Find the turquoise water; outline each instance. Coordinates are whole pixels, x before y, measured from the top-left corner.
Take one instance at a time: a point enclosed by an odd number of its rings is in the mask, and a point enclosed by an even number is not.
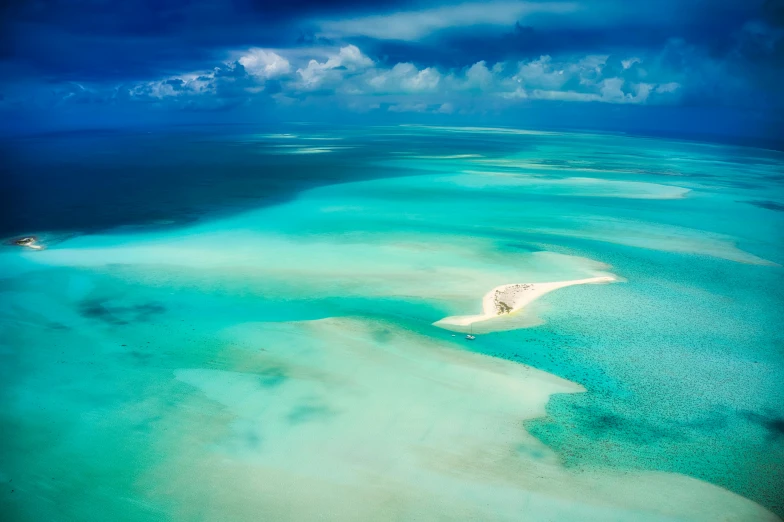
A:
[[[324,129],[299,126],[277,132],[202,135],[143,145],[165,155],[165,143],[177,143],[177,157],[206,160],[205,175],[166,156],[157,166],[176,176],[146,176],[137,208],[109,181],[92,209],[66,223],[52,207],[15,233],[37,233],[48,248],[38,252],[7,246],[1,249],[1,316],[0,504],[12,520],[776,520],[784,511],[777,493],[784,485],[784,345],[783,154],[778,151],[624,136],[427,127]],[[474,343],[431,324],[447,316],[479,313],[483,294],[501,284],[565,281],[603,274],[618,276],[613,284],[571,286],[545,295],[518,314],[478,324]],[[96,171],[123,156],[90,154],[91,147],[67,147],[67,163]],[[170,191],[168,206],[157,193],[187,184],[187,198]],[[123,137],[112,137],[105,150],[120,151]]]

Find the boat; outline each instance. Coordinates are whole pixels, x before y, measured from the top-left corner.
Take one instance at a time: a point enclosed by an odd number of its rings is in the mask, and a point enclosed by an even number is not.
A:
[[[471,325],[471,329],[469,334],[466,335],[466,340],[473,340],[476,338],[473,334],[473,325]]]

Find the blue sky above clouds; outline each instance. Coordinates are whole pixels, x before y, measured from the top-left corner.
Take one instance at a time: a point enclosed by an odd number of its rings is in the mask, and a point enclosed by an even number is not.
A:
[[[322,2],[293,0],[285,2],[194,0],[117,2],[110,0],[17,0],[3,5],[0,47],[0,111],[19,126],[62,127],[134,123],[218,122],[313,118],[326,120],[496,122],[521,125],[641,127],[773,136],[779,134],[784,98],[784,0],[665,0],[654,2],[612,0],[443,2]]]

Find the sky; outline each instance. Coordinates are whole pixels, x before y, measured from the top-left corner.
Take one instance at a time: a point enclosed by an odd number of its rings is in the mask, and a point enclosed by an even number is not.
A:
[[[327,122],[500,124],[524,127],[581,128],[699,134],[714,133],[775,139],[784,137],[784,0],[592,0],[498,1],[453,3],[412,1],[212,0],[5,0],[0,10],[0,115],[4,130],[19,131],[176,124],[263,123],[312,120]]]

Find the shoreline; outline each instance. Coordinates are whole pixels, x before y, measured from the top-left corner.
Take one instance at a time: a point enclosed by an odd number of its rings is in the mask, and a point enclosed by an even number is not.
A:
[[[32,249],[33,250],[43,250],[44,246],[39,243],[39,236],[17,236],[6,240],[5,243],[9,245]]]
[[[601,284],[619,281],[618,277],[610,275],[583,279],[543,283],[518,283],[506,284],[495,287],[482,298],[482,313],[474,315],[449,316],[433,323],[433,325],[444,328],[450,326],[469,326],[475,323],[486,321],[499,317],[508,316],[520,311],[526,306],[540,297],[555,290],[566,287],[583,284]]]

